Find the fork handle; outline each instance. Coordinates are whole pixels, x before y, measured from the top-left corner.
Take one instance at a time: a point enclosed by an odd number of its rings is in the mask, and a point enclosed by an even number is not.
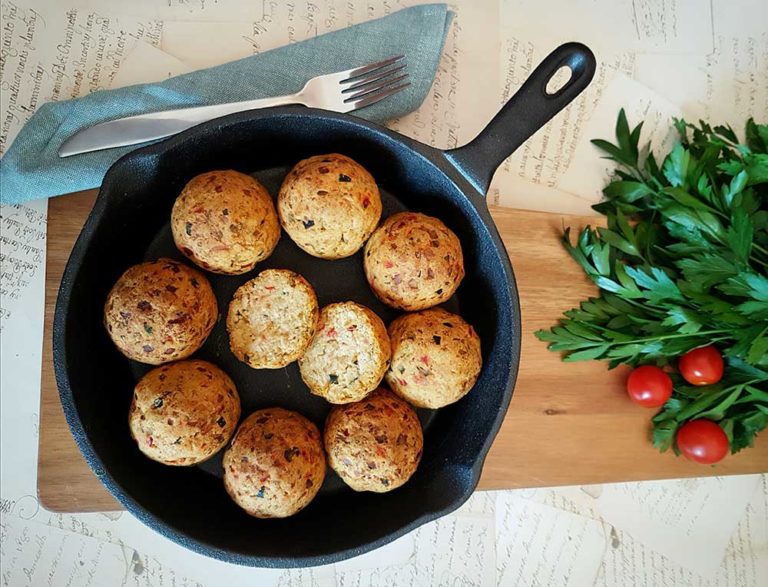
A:
[[[243,101],[231,103],[201,106],[170,110],[132,116],[101,123],[80,131],[65,141],[59,149],[59,156],[63,157],[111,148],[133,145],[168,137],[201,123],[226,115],[249,110],[291,104],[304,103],[300,93],[290,95]]]
[[[182,108],[132,116],[100,124],[95,126],[106,125],[122,121],[145,120],[162,120],[171,119],[190,122],[195,125],[226,115],[249,110],[300,103],[299,93],[296,94],[228,103]]]

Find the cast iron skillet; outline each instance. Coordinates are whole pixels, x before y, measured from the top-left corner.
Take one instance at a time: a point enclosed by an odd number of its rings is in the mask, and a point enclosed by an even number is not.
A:
[[[589,83],[595,71],[595,58],[586,46],[570,42],[551,53],[479,136],[466,146],[445,153],[355,117],[299,107],[283,107],[235,114],[197,126],[177,136],[125,155],[108,170],[97,200],[67,263],[57,302],[53,338],[55,372],[66,418],[85,459],[112,494],[136,517],[165,536],[193,550],[228,562],[265,567],[311,566],[338,561],[374,549],[460,506],[475,489],[486,454],[501,424],[511,398],[520,356],[520,316],[517,292],[510,261],[486,207],[484,195],[496,167],[526,139],[577,96]],[[102,309],[109,289],[128,266],[163,255],[183,259],[174,248],[168,222],[173,201],[187,181],[203,171],[232,168],[254,174],[275,194],[284,175],[300,158],[330,152],[346,153],[367,168],[381,186],[385,216],[406,208],[438,216],[459,235],[465,255],[466,278],[447,308],[460,312],[475,328],[482,340],[484,367],[475,388],[460,402],[435,412],[422,409],[420,414],[425,430],[425,449],[419,469],[405,486],[386,494],[354,493],[331,472],[316,500],[296,516],[282,520],[257,520],[246,515],[226,496],[221,479],[221,455],[196,468],[165,467],[142,456],[131,439],[126,423],[134,382],[150,368],[127,360],[112,345],[102,324]],[[360,253],[346,260],[324,261],[306,255],[284,234],[275,253],[252,273],[237,277],[208,275],[218,298],[220,314],[225,312],[234,290],[265,267],[288,267],[304,275],[316,289],[320,304],[352,299],[370,307],[388,323],[397,313],[377,302],[365,282]],[[197,356],[215,362],[233,377],[241,395],[244,416],[259,408],[276,405],[301,412],[321,426],[330,405],[306,391],[295,364],[281,370],[254,370],[239,362],[230,352],[222,319]],[[563,65],[572,69],[569,82],[553,95],[546,92],[547,81]]]

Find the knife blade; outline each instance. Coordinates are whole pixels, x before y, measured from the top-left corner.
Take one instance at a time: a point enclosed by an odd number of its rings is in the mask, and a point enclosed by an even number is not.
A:
[[[246,110],[274,105],[274,99],[259,99],[232,103],[202,106],[131,116],[98,124],[80,131],[63,142],[58,152],[60,158],[106,149],[128,146],[165,138],[211,119]],[[284,103],[297,103],[293,101]]]

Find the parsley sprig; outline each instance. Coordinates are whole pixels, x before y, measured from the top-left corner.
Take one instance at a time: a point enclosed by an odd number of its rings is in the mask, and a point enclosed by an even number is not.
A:
[[[695,388],[674,374],[674,395],[653,419],[653,443],[663,451],[673,446],[677,427],[692,419],[707,418],[718,422],[727,433],[733,453],[751,444],[756,433],[768,426],[768,126],[748,121],[743,145],[730,127],[674,121],[680,139],[665,158],[659,161],[649,147],[639,148],[642,123],[631,130],[622,109],[616,124],[616,144],[601,140],[591,141],[619,165],[615,177],[604,189],[605,200],[593,207],[607,217],[607,227],[585,227],[574,242],[569,228],[564,231],[563,244],[601,292],[566,313],[558,326],[535,334],[554,351],[565,351],[564,361],[608,360],[610,369],[620,364],[674,364],[675,358],[694,348],[714,344],[725,356],[727,364],[724,378],[716,385]]]

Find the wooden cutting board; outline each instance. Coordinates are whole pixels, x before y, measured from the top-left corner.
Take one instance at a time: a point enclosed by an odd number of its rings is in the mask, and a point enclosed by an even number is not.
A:
[[[488,456],[480,482],[479,489],[514,488],[768,472],[768,434],[761,435],[754,448],[730,457],[717,466],[701,466],[667,454],[659,454],[649,443],[649,420],[654,412],[637,407],[627,399],[624,389],[625,369],[608,371],[602,362],[565,364],[534,337],[533,331],[553,325],[562,312],[596,291],[558,242],[563,226],[580,227],[597,219],[583,217],[493,208],[492,214],[511,257],[522,305],[522,355],[516,388],[507,416]],[[38,495],[44,508],[59,512],[113,511],[121,508],[91,472],[72,439],[61,408],[52,368],[51,331],[56,295],[66,260],[95,198],[95,190],[50,200],[48,224],[45,328],[43,352],[38,483]]]

